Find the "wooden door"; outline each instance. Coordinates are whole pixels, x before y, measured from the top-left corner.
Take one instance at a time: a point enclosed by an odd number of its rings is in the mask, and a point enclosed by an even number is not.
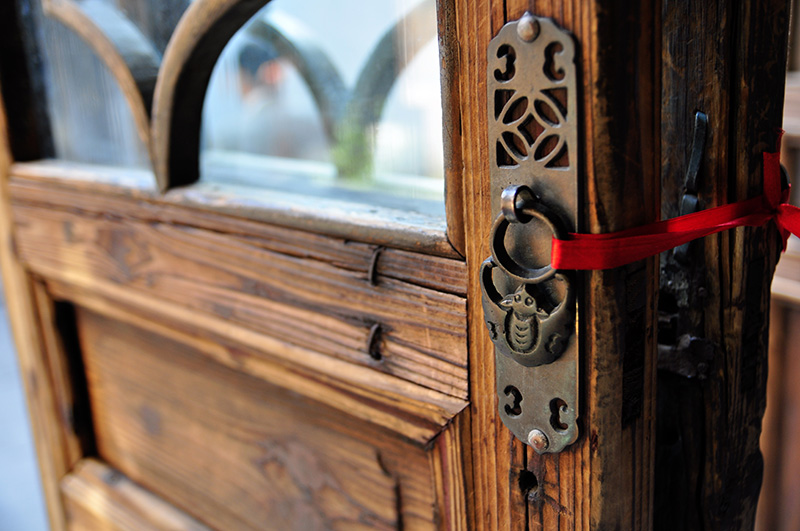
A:
[[[682,485],[696,497],[683,523],[745,527],[752,521],[760,478],[756,428],[763,410],[768,294],[777,242],[755,230],[715,237],[691,252],[707,258],[712,293],[698,307],[709,317],[690,322],[723,346],[708,375],[715,407],[728,421],[691,424],[703,436],[684,445],[686,477],[673,478],[655,457],[666,444],[656,429],[659,262],[653,258],[610,271],[585,273],[580,281],[580,437],[562,453],[539,455],[512,435],[498,419],[493,347],[481,313],[478,268],[487,255],[491,218],[485,49],[503,25],[530,10],[574,33],[579,58],[582,231],[608,232],[670,216],[688,144],[683,134],[693,110],[708,109],[713,125],[703,191],[707,206],[757,194],[760,172],[755,158],[774,141],[781,109],[782,87],[787,11],[781,2],[729,6],[722,2],[683,9],[670,2],[552,2],[441,0],[434,5],[440,54],[446,223],[369,206],[347,211],[310,194],[199,182],[202,106],[209,78],[223,46],[266,2],[245,0],[196,0],[183,11],[163,50],[141,38],[112,1],[45,0],[45,15],[80,35],[104,61],[130,108],[134,128],[146,147],[147,168],[131,169],[52,160],[36,59],[29,2],[6,2],[2,8],[2,148],[3,210],[0,255],[53,528],[58,529],[290,529],[426,528],[497,529],[644,529],[685,518],[669,506],[674,492],[656,487]],[[726,480],[739,471],[750,480],[743,490]],[[681,404],[689,412],[706,402],[693,394]],[[732,458],[712,459],[720,444]],[[714,75],[725,90],[710,90]],[[681,45],[702,41],[701,51]]]

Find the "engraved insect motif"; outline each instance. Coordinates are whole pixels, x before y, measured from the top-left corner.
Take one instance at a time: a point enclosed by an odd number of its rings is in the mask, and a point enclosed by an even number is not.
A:
[[[522,353],[530,352],[537,344],[539,320],[547,318],[550,314],[539,308],[535,300],[525,289],[524,283],[513,293],[501,300],[499,306],[507,311],[506,324],[506,338],[509,345],[514,351]]]

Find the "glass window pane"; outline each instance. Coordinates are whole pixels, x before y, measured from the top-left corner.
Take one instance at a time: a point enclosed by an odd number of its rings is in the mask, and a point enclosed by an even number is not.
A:
[[[159,52],[163,55],[170,38],[180,18],[191,2],[191,0],[100,0],[117,8],[143,33]]]
[[[443,159],[441,98],[435,2],[431,0],[394,0],[383,2],[352,0],[325,2],[314,0],[273,0],[242,28],[227,45],[214,70],[204,104],[201,178],[205,181],[260,186],[443,216]]]
[[[42,53],[47,97],[56,158],[80,162],[139,167],[148,167],[147,151],[143,142],[139,137],[130,109],[116,81],[105,66],[88,46],[73,32],[56,21],[44,18],[40,27],[40,49]]]
[[[117,82],[106,66],[91,48],[78,35],[75,30],[64,25],[55,14],[45,15],[43,0],[35,0],[30,4],[36,28],[36,39],[41,57],[56,157],[71,161],[143,168],[150,168],[146,146],[140,136],[129,106]],[[179,19],[189,4],[189,0],[162,2],[158,0],[81,0],[68,5],[79,8],[89,20],[99,14],[103,20],[131,24],[134,32],[139,32],[158,57],[162,54]],[[114,28],[101,28],[108,34]]]

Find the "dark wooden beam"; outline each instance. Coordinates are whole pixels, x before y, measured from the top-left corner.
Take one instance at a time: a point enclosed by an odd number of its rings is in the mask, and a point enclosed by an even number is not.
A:
[[[661,309],[655,527],[659,529],[749,529],[753,526],[763,467],[758,443],[766,397],[767,351],[771,281],[780,245],[774,226],[725,232],[692,244],[685,264],[666,252],[661,261]],[[707,141],[698,183],[700,208],[707,208],[762,194],[762,152],[776,150],[777,131],[781,123],[788,34],[789,2],[776,0],[764,2],[664,2],[662,105],[662,216],[678,216],[691,144],[694,111],[703,111],[710,117]]]

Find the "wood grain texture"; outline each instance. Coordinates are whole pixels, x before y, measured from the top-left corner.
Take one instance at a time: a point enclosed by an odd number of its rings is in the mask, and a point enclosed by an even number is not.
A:
[[[42,280],[36,280],[31,284],[38,317],[37,327],[42,340],[42,354],[48,370],[49,383],[58,412],[58,428],[60,432],[61,444],[59,450],[66,470],[71,470],[80,459],[94,450],[90,410],[85,387],[86,382],[74,328],[75,326],[74,315],[68,305],[58,305],[53,301]]]
[[[155,171],[159,188],[164,191],[170,188],[192,183],[199,179],[199,163],[200,131],[202,108],[209,79],[217,59],[228,41],[241,26],[265,4],[267,0],[200,0],[192,3],[182,17],[164,54],[161,70],[156,86],[153,107],[151,136]]]
[[[699,197],[704,208],[727,202],[723,192],[714,192],[727,186],[724,177],[730,172],[729,135],[733,28],[733,14],[725,2],[689,3],[672,2],[665,5],[663,43],[664,53],[662,115],[663,160],[662,181],[662,215],[666,218],[678,216],[684,187],[684,174],[689,160],[695,111],[703,111],[710,119],[704,155],[698,177]],[[695,485],[702,481],[705,460],[703,445],[707,400],[702,390],[703,366],[708,360],[695,360],[696,353],[686,351],[679,357],[688,360],[700,378],[687,378],[677,373],[662,359],[659,381],[658,450],[656,465],[656,527],[662,529],[678,527],[693,529],[702,527],[702,510],[698,505]],[[688,266],[680,264],[670,252],[663,258],[661,283],[661,306],[665,313],[664,322],[659,332],[660,343],[670,348],[685,337],[706,339],[704,319],[718,320],[712,315],[720,313],[720,272],[717,268],[721,240],[713,237],[690,244],[691,257]]]
[[[209,528],[183,513],[136,484],[114,469],[95,459],[90,458],[79,461],[71,473],[60,481],[60,489],[64,499],[67,525],[71,531],[152,531],[161,530],[182,531],[208,531]]]
[[[465,251],[470,274],[468,300],[479,301],[480,289],[476,276],[477,267],[488,254],[484,242],[489,233],[488,171],[483,161],[488,161],[486,116],[485,51],[492,35],[503,23],[489,19],[490,2],[456,1],[455,5],[457,34],[459,35],[460,59],[459,89],[462,108],[460,133],[462,145],[464,192]],[[474,304],[469,306],[470,368],[470,408],[463,439],[477,442],[466,447],[466,462],[472,466],[467,473],[467,490],[471,495],[468,510],[470,529],[514,529],[520,526],[518,521],[512,526],[509,510],[510,497],[517,492],[511,487],[515,470],[511,468],[510,458],[511,436],[499,422],[495,413],[493,349],[484,325],[480,305]]]
[[[458,415],[436,439],[434,449],[429,453],[435,484],[437,501],[438,527],[442,529],[453,530],[469,530],[467,515],[468,494],[465,489],[464,464],[464,448],[470,445],[470,441],[464,441],[462,437],[463,429],[460,424],[465,415]]]
[[[493,350],[478,307],[473,306],[470,321],[471,411],[467,429],[472,440],[480,442],[471,448],[472,473],[468,489],[475,493],[470,513],[473,527],[484,529],[641,529],[652,525],[652,462],[654,449],[655,305],[656,261],[650,260],[623,269],[585,274],[580,302],[583,337],[581,439],[561,454],[540,457],[513,439],[497,419],[494,386]],[[609,2],[463,2],[457,4],[462,60],[461,95],[463,105],[471,111],[461,116],[465,177],[465,210],[467,263],[471,271],[468,300],[479,300],[478,266],[489,253],[487,244],[491,221],[488,189],[485,64],[485,51],[489,40],[506,21],[520,17],[526,9],[540,16],[550,16],[577,36],[582,87],[583,128],[580,135],[585,164],[583,230],[604,232],[642,224],[657,218],[659,162],[658,100],[660,93],[659,14],[650,3]]]
[[[708,501],[705,525],[753,527],[764,462],[759,451],[761,421],[765,409],[769,327],[770,285],[779,256],[780,243],[773,225],[764,228],[740,230],[727,234],[729,261],[722,260],[721,277],[729,282],[722,284],[722,319],[712,332],[714,339],[724,346],[725,354],[714,369],[723,377],[712,382],[712,423],[705,428],[709,436],[705,448],[712,460],[705,465],[708,476],[702,496]],[[745,2],[736,12],[734,26],[738,31],[733,62],[732,100],[737,105],[733,108],[730,150],[734,157],[735,179],[727,188],[727,199],[733,201],[756,196],[763,192],[762,152],[776,150],[783,110],[784,84],[788,42],[790,2],[774,0],[770,2]]]
[[[657,481],[657,527],[663,529],[752,529],[763,466],[758,444],[765,404],[770,286],[779,244],[772,227],[731,231],[692,244],[689,266],[683,266],[667,254],[662,263],[662,306],[673,315],[660,333],[664,345],[675,345],[690,340],[703,348],[677,352],[697,376],[689,378],[674,364],[661,360]],[[671,1],[665,5],[662,129],[664,150],[662,211],[665,217],[677,215],[689,153],[693,112],[698,109],[709,115],[709,132],[699,180],[699,196],[703,209],[762,194],[762,151],[774,151],[781,119],[787,46],[788,2],[743,3],[711,2],[692,4]]]
[[[716,373],[710,387],[713,416],[706,428],[706,450],[712,458],[706,465],[707,480],[702,495],[706,505],[705,526],[738,526],[748,528],[753,526],[764,464],[759,449],[761,422],[765,409],[769,327],[770,285],[779,255],[780,244],[773,225],[763,228],[738,230],[723,237],[723,250],[726,243],[730,259],[721,263],[722,291],[722,320],[711,332],[711,337],[724,347],[724,354],[714,367]],[[770,2],[745,2],[735,13],[734,26],[738,31],[733,60],[732,122],[730,150],[735,166],[735,178],[727,187],[727,199],[732,202],[763,193],[762,152],[775,150],[782,117],[790,2],[774,0]],[[718,450],[732,448],[731,452]]]
[[[457,16],[455,4],[452,0],[437,0],[437,7],[442,99],[442,113],[445,184],[445,207],[447,219],[447,233],[449,241],[462,257],[465,255],[463,176],[463,164],[461,134],[462,122],[461,123],[462,108],[459,79],[462,70],[457,27]]]
[[[36,207],[16,205],[19,251],[35,272],[57,278],[102,279],[243,326],[278,339],[382,371],[459,398],[466,398],[466,358],[465,301],[461,296],[424,287],[428,285],[453,285],[462,264],[416,256],[409,253],[384,251],[377,262],[377,286],[370,286],[363,271],[372,259],[372,248],[341,243],[320,250],[328,252],[327,260],[295,247],[306,256],[294,256],[269,250],[270,240],[257,240],[252,236],[224,233],[222,225],[209,230],[158,221],[158,212],[148,221],[128,220],[126,214],[136,212],[138,204],[120,204],[61,194],[50,194],[51,201]],[[377,360],[370,354],[367,342],[370,328],[377,322],[382,327]],[[94,202],[94,210],[82,211],[81,206]],[[360,251],[361,259],[352,259]],[[415,263],[421,267],[409,269]]]
[[[184,343],[82,310],[79,320],[97,429],[99,455],[127,476],[215,528],[328,529],[394,528],[400,525],[413,529],[433,527],[436,523],[436,492],[433,467],[425,449],[405,443],[370,425],[296,393],[290,393],[218,364]]]
[[[15,344],[21,378],[25,391],[46,506],[51,528],[56,531],[65,529],[63,507],[58,488],[58,482],[68,471],[72,463],[71,451],[64,448],[75,447],[65,439],[63,408],[55,391],[45,350],[45,343],[40,330],[41,322],[37,311],[33,282],[16,256],[9,205],[8,183],[9,169],[13,160],[8,135],[9,130],[4,105],[0,105],[0,203],[3,207],[0,213],[0,263],[8,313]]]
[[[0,106],[0,239],[0,258],[7,311],[13,335],[21,379],[24,388],[48,519],[51,529],[58,531],[65,529],[64,510],[57,483],[69,470],[82,452],[82,442],[76,433],[72,406],[76,405],[69,387],[69,363],[61,344],[54,340],[55,326],[49,313],[51,303],[44,295],[41,284],[25,271],[16,254],[10,219],[8,186],[9,170],[15,159],[31,159],[47,155],[52,148],[47,121],[41,108],[34,102],[43,95],[42,80],[35,67],[27,63],[26,53],[36,53],[36,46],[25,40],[24,32],[31,30],[26,20],[24,7],[15,2],[6,2],[0,10],[1,28],[0,90],[4,98]]]
[[[78,2],[71,0],[43,0],[42,6],[45,14],[59,21],[82,38],[104,63],[118,84],[130,109],[138,134],[144,145],[150,149],[150,111],[161,58],[159,53],[145,35],[116,7],[100,0],[85,0]]]
[[[117,286],[100,282],[90,285],[73,278],[74,283],[49,282],[48,287],[55,297],[70,300],[101,314],[188,344],[215,362],[300,395],[312,393],[315,398],[344,413],[379,426],[421,446],[427,446],[467,404],[463,401],[452,398],[389,375],[295,347],[202,314],[193,313],[165,301],[153,308],[151,297],[138,295]]]

